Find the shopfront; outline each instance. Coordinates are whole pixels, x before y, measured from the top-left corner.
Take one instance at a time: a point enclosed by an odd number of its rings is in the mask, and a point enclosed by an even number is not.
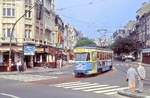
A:
[[[54,47],[50,46],[49,45],[48,49],[47,53],[48,51],[47,58],[47,62],[49,67],[53,68],[57,68],[58,66],[58,62],[60,59],[62,55],[62,50],[58,49],[60,48],[56,48]]]
[[[44,65],[46,61],[47,54],[45,53],[44,48],[43,46],[39,46],[41,47],[36,47],[35,51],[34,62],[34,66],[39,67],[44,66]]]
[[[33,58],[34,60],[35,50],[35,44],[28,43],[24,43],[23,48],[24,62],[26,64],[27,68],[33,68],[34,67]]]
[[[142,52],[142,63],[149,64],[150,64],[150,48],[146,49],[143,49]]]
[[[7,71],[7,69],[9,65],[9,52],[10,48],[7,46],[1,46],[0,49],[0,71]],[[17,70],[16,69],[16,63],[19,58],[20,60],[22,48],[18,46],[12,46],[11,50],[12,48],[11,53],[11,71]]]

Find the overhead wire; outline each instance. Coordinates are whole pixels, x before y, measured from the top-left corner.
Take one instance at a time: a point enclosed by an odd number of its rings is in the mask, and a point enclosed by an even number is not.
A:
[[[83,20],[72,17],[65,15],[61,14],[62,17],[67,19],[71,19],[72,22],[72,20],[75,21],[79,22],[83,24],[85,24],[83,25],[87,27],[86,28],[92,27],[96,28],[93,32],[97,32],[98,31],[96,29],[102,28],[104,29],[107,27],[105,27],[101,25],[102,26],[98,25],[96,24],[98,23],[90,22]],[[80,7],[84,7],[88,5],[92,5],[95,4],[95,1],[98,1],[96,0],[89,0],[87,4],[71,5],[73,6],[64,7],[63,9],[63,7],[55,10],[57,11],[61,11],[74,8]],[[108,29],[108,27],[106,28]],[[98,3],[96,3],[96,4],[97,4]],[[109,30],[109,32],[110,32],[110,31]]]
[[[61,11],[74,8],[83,7],[87,6],[92,5],[95,3],[93,1],[95,0],[91,1],[90,1],[86,4],[81,4],[69,6],[56,9],[56,11]]]

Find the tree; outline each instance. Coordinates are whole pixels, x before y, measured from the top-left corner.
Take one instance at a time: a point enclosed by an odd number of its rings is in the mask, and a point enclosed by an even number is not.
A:
[[[76,46],[74,47],[87,46],[96,46],[96,43],[92,40],[88,38],[84,37],[82,38],[80,38],[77,42]]]
[[[128,37],[126,38],[120,38],[116,39],[112,47],[112,48],[114,52],[115,53],[119,54],[124,53],[128,53],[137,51],[138,49],[136,45],[138,45],[135,43],[137,42],[132,39],[133,38]]]

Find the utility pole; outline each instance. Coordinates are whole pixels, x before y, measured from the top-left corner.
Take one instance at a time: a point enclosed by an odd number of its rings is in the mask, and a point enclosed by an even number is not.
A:
[[[106,38],[105,34],[106,34],[108,30],[106,29],[97,29],[96,31],[100,33],[103,32],[105,33],[102,35],[103,39],[102,38],[98,38],[98,42],[100,45],[100,47],[103,47],[105,44],[105,42],[104,42]]]
[[[7,70],[10,71],[11,71],[11,67],[12,61],[11,56],[12,52],[11,54],[12,50],[12,38],[15,27],[18,22],[29,12],[36,6],[36,3],[41,4],[43,7],[43,0],[42,1],[40,0],[36,0],[36,2],[34,2],[33,6],[27,11],[18,19],[17,19],[12,28],[10,35],[9,49],[9,65]]]

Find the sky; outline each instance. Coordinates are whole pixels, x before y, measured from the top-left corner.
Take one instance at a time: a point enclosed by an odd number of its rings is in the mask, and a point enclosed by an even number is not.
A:
[[[116,30],[123,27],[125,25],[126,25],[129,20],[135,20],[136,15],[136,11],[140,8],[143,2],[147,2],[150,0],[55,0],[55,6],[56,12],[62,19],[65,23],[68,23],[75,27],[78,30],[83,32],[84,36],[91,38],[97,38],[101,36],[110,36]],[[107,31],[103,31],[97,32],[98,28],[99,30],[106,29],[107,29]]]

